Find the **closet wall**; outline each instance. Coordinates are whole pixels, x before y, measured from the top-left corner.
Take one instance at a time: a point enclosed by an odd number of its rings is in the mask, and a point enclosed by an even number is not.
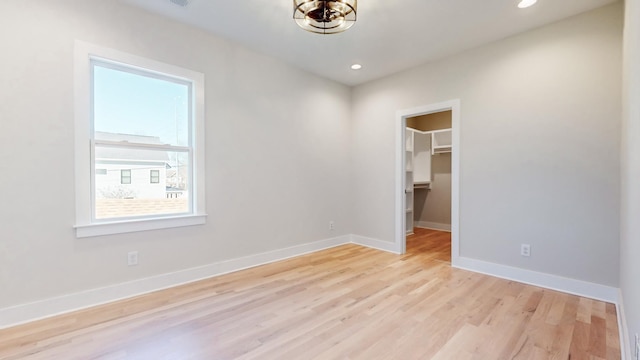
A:
[[[413,205],[414,225],[417,227],[424,227],[445,230],[451,230],[451,152],[431,155],[431,180],[430,189],[415,189],[414,194]],[[422,131],[429,131],[452,128],[451,111],[446,111],[407,119],[407,126]]]

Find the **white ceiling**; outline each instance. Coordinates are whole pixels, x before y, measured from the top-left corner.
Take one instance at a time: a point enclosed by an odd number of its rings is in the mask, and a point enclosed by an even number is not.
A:
[[[316,74],[349,85],[356,85],[521,32],[617,1],[613,0],[539,0],[537,4],[527,9],[517,9],[518,0],[360,0],[358,6],[358,20],[352,28],[343,33],[331,35],[321,35],[307,32],[299,28],[292,19],[292,0],[190,0],[187,7],[177,6],[169,0],[121,0],[122,2],[202,28],[254,50],[280,59],[288,63]],[[360,71],[354,71],[349,68],[354,62],[364,65]]]

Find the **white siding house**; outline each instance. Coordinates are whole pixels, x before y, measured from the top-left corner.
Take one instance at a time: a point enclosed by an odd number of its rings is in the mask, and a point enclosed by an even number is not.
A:
[[[170,160],[167,152],[163,151],[102,147],[96,149],[95,180],[96,192],[96,198],[101,199],[163,199],[167,197],[167,170]],[[103,140],[140,143],[145,144],[161,144],[159,137],[107,133],[103,132],[96,132],[96,138]]]

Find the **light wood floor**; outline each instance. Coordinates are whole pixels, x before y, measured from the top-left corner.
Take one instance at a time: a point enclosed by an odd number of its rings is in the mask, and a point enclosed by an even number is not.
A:
[[[406,256],[399,256],[354,245],[348,245],[183,286],[22,326],[0,331],[0,359],[338,359],[620,359],[620,353],[615,309],[614,305],[456,269],[450,268],[450,237],[448,233],[417,229],[417,233],[408,240]]]

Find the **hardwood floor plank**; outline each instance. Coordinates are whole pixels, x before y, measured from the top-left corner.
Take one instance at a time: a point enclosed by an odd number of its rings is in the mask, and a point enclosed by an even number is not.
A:
[[[591,318],[591,324],[590,329],[588,353],[591,355],[596,356],[601,358],[605,358],[607,353],[606,320],[603,318],[593,315]]]
[[[0,360],[70,359],[154,359],[519,359],[620,359],[616,309],[614,305],[457,269],[450,267],[450,233],[417,229],[407,242],[407,254],[401,256],[353,245],[346,245],[157,292],[0,331]]]
[[[573,332],[572,339],[570,347],[570,359],[590,359],[588,352],[590,337],[590,324],[586,323],[582,321],[576,321]]]

